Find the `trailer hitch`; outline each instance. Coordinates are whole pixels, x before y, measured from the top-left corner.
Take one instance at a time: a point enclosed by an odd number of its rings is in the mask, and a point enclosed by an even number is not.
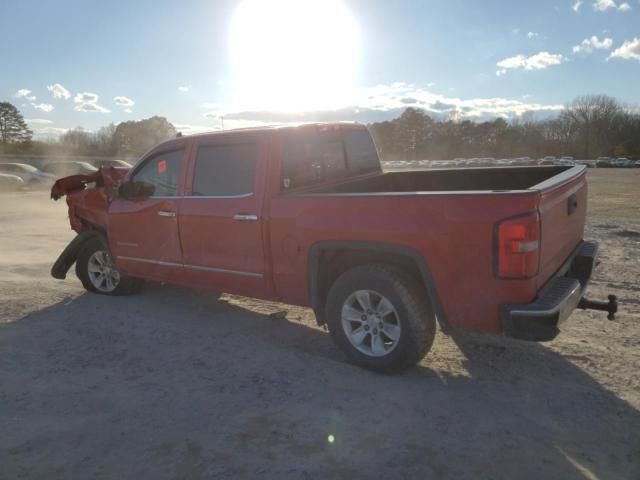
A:
[[[608,295],[608,302],[596,301],[590,300],[583,297],[578,304],[578,308],[585,309],[583,310],[589,309],[603,311],[609,312],[607,318],[610,320],[615,320],[615,314],[617,313],[618,309],[617,297],[614,295]]]

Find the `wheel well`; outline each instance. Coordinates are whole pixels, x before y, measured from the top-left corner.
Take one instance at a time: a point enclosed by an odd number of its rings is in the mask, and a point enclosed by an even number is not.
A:
[[[425,279],[425,272],[421,269],[415,254],[409,254],[387,248],[361,248],[344,246],[346,247],[337,247],[317,248],[312,254],[310,264],[310,292],[313,308],[318,324],[322,325],[326,323],[326,301],[329,290],[337,278],[343,273],[359,265],[372,264],[380,264],[391,265],[401,269],[426,287],[425,282],[431,279]],[[433,304],[432,293],[425,287],[425,294]]]

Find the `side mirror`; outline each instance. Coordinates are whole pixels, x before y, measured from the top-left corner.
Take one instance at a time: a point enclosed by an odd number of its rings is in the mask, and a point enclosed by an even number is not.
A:
[[[155,188],[153,184],[147,182],[125,181],[118,186],[118,195],[120,198],[134,200],[142,200],[148,198],[154,194]]]

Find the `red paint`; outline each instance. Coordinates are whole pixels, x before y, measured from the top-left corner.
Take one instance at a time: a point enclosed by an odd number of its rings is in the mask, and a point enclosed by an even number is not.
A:
[[[451,325],[486,332],[500,333],[499,310],[501,304],[526,304],[534,299],[537,292],[565,261],[582,238],[586,212],[586,181],[584,173],[545,191],[527,190],[502,194],[441,192],[430,194],[339,196],[296,196],[280,194],[280,157],[283,138],[291,132],[290,128],[276,129],[252,129],[179,138],[158,146],[143,157],[139,164],[155,152],[183,147],[185,154],[176,197],[135,201],[118,199],[111,201],[100,188],[78,192],[71,188],[68,200],[72,227],[79,231],[91,223],[105,229],[119,269],[128,274],[198,288],[206,288],[306,306],[310,305],[308,278],[309,253],[312,245],[322,241],[368,241],[404,246],[417,251],[429,266],[446,316]],[[216,140],[235,139],[249,135],[258,139],[259,153],[253,195],[240,198],[190,198],[196,151],[199,144]],[[536,254],[537,274],[529,262],[522,267],[531,278],[514,280],[498,278],[494,271],[496,256],[495,233],[498,222],[512,217],[538,213],[540,220],[540,231],[529,228],[522,239],[533,240],[533,235],[540,238],[539,250]],[[567,197],[575,192],[579,207],[573,215],[567,216]],[[258,222],[234,221],[235,214],[256,215]],[[135,262],[116,257],[143,257],[166,265]],[[158,211],[173,212],[175,216],[161,217]],[[236,275],[227,271],[249,273],[253,275]],[[182,265],[201,267],[194,270]]]

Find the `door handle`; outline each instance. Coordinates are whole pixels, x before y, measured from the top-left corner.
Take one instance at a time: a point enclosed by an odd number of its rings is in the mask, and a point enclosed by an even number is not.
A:
[[[157,212],[159,216],[166,217],[174,217],[176,216],[176,212],[163,210],[161,210]]]
[[[237,214],[233,216],[233,219],[239,221],[257,221],[258,219],[257,215],[245,214]]]

